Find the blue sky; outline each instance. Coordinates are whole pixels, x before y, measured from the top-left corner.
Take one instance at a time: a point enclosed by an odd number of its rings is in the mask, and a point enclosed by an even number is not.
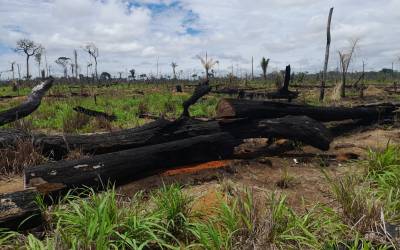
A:
[[[393,61],[396,68],[400,67],[400,44],[398,40],[400,36],[400,0],[326,0],[255,0],[251,1],[231,0],[97,0],[0,0],[0,71],[9,68],[9,64],[14,61],[24,65],[24,57],[11,51],[18,39],[29,38],[42,45],[46,48],[48,60],[56,74],[61,74],[63,70],[53,63],[57,57],[64,56],[71,57],[73,49],[78,49],[81,71],[85,72],[89,58],[81,48],[88,42],[94,42],[100,49],[99,70],[116,74],[134,68],[139,72],[155,74],[155,66],[158,60],[160,74],[171,74],[171,61],[177,62],[183,74],[202,73],[201,66],[196,56],[207,54],[220,62],[216,70],[224,75],[234,67],[236,73],[243,75],[251,70],[251,57],[254,57],[256,74],[262,73],[258,63],[263,56],[271,58],[270,71],[283,69],[286,64],[291,64],[294,71],[320,71],[324,56],[326,20],[330,5],[335,7],[332,23],[332,40],[330,69],[337,68],[338,50],[346,50],[351,39],[360,38],[360,44],[350,70],[361,70],[362,60],[367,62],[367,69],[379,69],[390,66]],[[32,60],[32,68],[37,66]]]

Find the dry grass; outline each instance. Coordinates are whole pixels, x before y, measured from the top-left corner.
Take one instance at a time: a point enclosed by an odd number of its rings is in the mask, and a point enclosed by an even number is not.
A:
[[[5,176],[16,175],[21,174],[24,168],[37,165],[46,162],[46,158],[41,155],[35,148],[31,141],[21,141],[23,140],[17,142],[14,148],[6,148],[0,150],[0,174]]]
[[[75,160],[89,158],[90,155],[85,153],[80,149],[77,149],[69,151],[65,158],[65,160]]]
[[[63,125],[62,123],[64,133],[73,133],[80,129],[81,129],[87,125],[90,121],[90,117],[87,116],[87,115],[75,112],[70,112],[63,120]]]
[[[32,131],[34,127],[32,121],[33,120],[24,119],[20,119],[11,123],[10,122],[10,127],[23,131],[27,132],[31,132]]]
[[[98,129],[101,130],[106,130],[111,132],[113,129],[112,123],[108,120],[102,117],[97,117],[94,119],[94,123],[92,127],[96,130]]]

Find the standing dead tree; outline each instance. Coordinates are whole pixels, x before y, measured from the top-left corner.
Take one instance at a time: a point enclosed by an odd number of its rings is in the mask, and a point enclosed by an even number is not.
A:
[[[267,77],[267,70],[270,59],[268,59],[270,58],[266,59],[263,57],[260,64],[261,67],[263,72],[263,77],[265,81],[267,79],[266,75]]]
[[[35,58],[36,63],[37,61],[38,67],[38,75],[40,78],[41,72],[41,67],[42,55],[44,50],[42,47],[41,50],[40,48],[34,56]]]
[[[219,61],[212,58],[208,58],[207,51],[206,54],[204,58],[202,56],[198,55],[197,54],[197,58],[201,61],[201,63],[205,70],[206,76],[206,80],[208,80],[210,72],[209,74],[209,72],[212,68],[214,66],[219,63]]]
[[[66,77],[67,79],[68,73],[68,64],[70,63],[71,59],[67,57],[60,57],[54,62],[56,63],[62,67],[63,69],[65,79]]]
[[[176,74],[176,67],[178,67],[178,64],[176,62],[172,62],[171,65],[173,72],[173,79],[177,79]]]
[[[31,56],[35,56],[38,52],[42,51],[42,47],[40,44],[36,44],[34,41],[27,39],[22,39],[17,41],[17,45],[15,49],[13,50],[16,52],[24,53],[26,56],[26,77],[28,80],[31,76],[29,72],[29,60]]]
[[[322,102],[324,98],[325,94],[325,87],[327,75],[327,71],[329,58],[330,45],[331,41],[331,31],[330,33],[331,21],[334,7],[333,9],[333,6],[330,10],[328,18],[327,29],[327,40],[325,56],[324,69],[321,84],[319,101]]]
[[[97,59],[99,55],[99,51],[95,44],[93,43],[89,43],[84,47],[85,51],[89,54],[89,56],[93,58],[95,63],[95,77],[97,81],[98,79],[97,63]]]
[[[79,79],[78,78],[78,56],[77,51],[78,50],[74,49],[74,64],[75,78]]]
[[[348,69],[356,48],[359,41],[359,39],[354,39],[351,43],[350,49],[347,53],[343,50],[338,52],[339,56],[340,68],[342,76],[342,81],[338,83],[335,87],[332,99],[337,100],[338,100],[345,97],[346,80]]]

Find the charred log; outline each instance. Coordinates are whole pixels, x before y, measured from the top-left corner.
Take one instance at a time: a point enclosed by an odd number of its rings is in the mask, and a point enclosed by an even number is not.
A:
[[[77,106],[73,108],[74,111],[85,114],[86,115],[99,118],[103,118],[109,121],[113,121],[117,120],[117,117],[115,115],[111,114],[111,115],[104,112],[97,111],[85,108],[80,106]]]
[[[27,190],[6,194],[0,194],[0,228],[3,228],[13,230],[23,230],[28,228],[32,228],[38,226],[42,223],[42,218],[40,210],[35,201],[38,193],[33,190]]]
[[[0,112],[0,126],[17,120],[27,116],[33,112],[40,106],[42,98],[51,87],[53,83],[53,78],[50,78],[38,85],[33,88],[31,93],[28,97],[26,101],[16,107]]]
[[[351,119],[363,119],[376,120],[381,119],[385,116],[393,116],[393,112],[397,109],[395,105],[386,105],[366,107],[356,107],[352,108],[346,107],[320,107],[267,101],[254,101],[230,99],[222,99],[217,106],[217,117],[222,118],[244,118],[244,117],[252,119],[268,119],[286,116],[289,115],[304,115],[319,121],[325,122],[330,121],[337,121]]]
[[[201,136],[160,144],[99,155],[85,159],[70,161],[63,161],[26,168],[24,174],[26,187],[35,187],[39,189],[46,189],[47,186],[59,186],[60,190],[86,186],[101,189],[106,187],[109,182],[114,183],[117,185],[140,178],[149,174],[153,174],[162,169],[224,158],[228,158],[232,156],[233,148],[240,142],[227,133],[218,133]]]

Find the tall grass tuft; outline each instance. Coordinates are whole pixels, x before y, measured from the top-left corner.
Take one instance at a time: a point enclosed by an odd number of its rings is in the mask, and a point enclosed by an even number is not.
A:
[[[400,147],[398,146],[388,144],[386,148],[383,150],[375,150],[369,149],[368,152],[368,163],[367,172],[370,176],[371,175],[381,174],[395,166],[399,166],[400,164]]]
[[[80,199],[71,195],[66,197],[65,201],[66,205],[60,205],[56,207],[53,213],[56,219],[56,227],[64,242],[72,249],[81,249],[87,246],[95,246],[96,249],[109,249],[114,243],[116,237],[117,237],[116,233],[119,226],[119,219],[122,211],[118,209],[115,190],[112,189],[108,191],[100,194],[95,194],[93,190],[88,190],[88,199]]]
[[[184,238],[188,232],[188,220],[191,216],[191,206],[192,198],[187,195],[183,193],[181,186],[177,184],[173,184],[169,186],[165,185],[158,190],[153,196],[154,203],[156,204],[157,210],[165,220],[167,229],[172,234],[178,237]]]
[[[340,206],[342,215],[345,222],[349,225],[356,228],[361,232],[366,232],[372,229],[376,224],[380,222],[380,214],[382,207],[382,203],[371,194],[368,183],[361,177],[354,175],[348,175],[334,180],[328,179],[331,186],[332,194]]]

